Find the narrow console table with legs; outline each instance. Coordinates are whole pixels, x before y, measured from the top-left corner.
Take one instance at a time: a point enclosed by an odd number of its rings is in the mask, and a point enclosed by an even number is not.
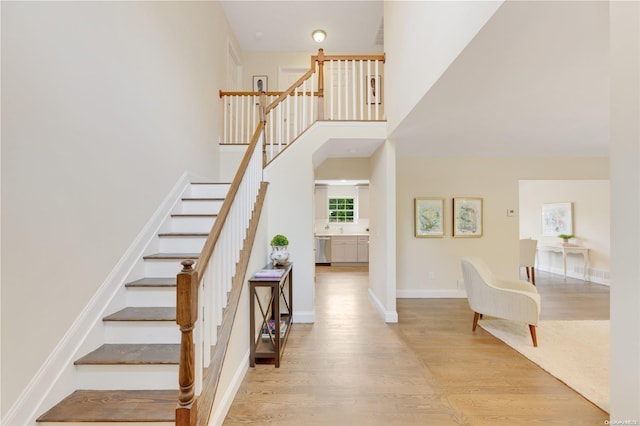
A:
[[[584,281],[589,281],[589,272],[590,264],[589,253],[589,249],[585,247],[577,246],[538,246],[538,252],[552,252],[561,253],[563,258],[563,266],[564,278],[566,281],[567,273],[567,254],[575,254],[582,255],[583,259],[583,277]]]
[[[250,291],[250,366],[255,367],[256,359],[274,359],[275,368],[279,368],[285,344],[288,337],[292,322],[292,262],[282,266],[266,265],[262,270],[258,271],[249,279]]]

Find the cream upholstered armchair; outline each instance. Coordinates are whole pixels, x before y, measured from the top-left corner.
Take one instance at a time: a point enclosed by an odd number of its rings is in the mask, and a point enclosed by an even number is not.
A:
[[[538,323],[540,310],[540,297],[535,287],[527,282],[519,280],[505,280],[496,278],[488,267],[485,262],[478,258],[462,258],[462,264],[463,276],[470,308],[474,311],[473,330],[475,331],[479,317],[484,314],[510,320],[519,321],[528,324],[534,347],[537,347],[536,327]]]

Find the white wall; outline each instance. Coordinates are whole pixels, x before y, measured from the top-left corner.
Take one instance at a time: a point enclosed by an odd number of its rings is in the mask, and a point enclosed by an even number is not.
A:
[[[640,74],[640,2],[610,2],[611,90],[611,131],[610,135],[611,183],[611,341],[611,421],[640,420],[640,314],[640,272],[637,265],[640,254],[640,142],[640,82],[638,78]]]
[[[541,215],[542,206],[547,203],[568,202],[573,203],[573,234],[577,237],[571,242],[589,248],[590,270],[590,280],[609,285],[610,233],[610,180],[522,180],[519,185],[519,238],[532,238],[538,240],[538,246],[547,245],[557,245],[562,242],[556,237],[542,236]],[[563,267],[561,254],[549,252],[538,252],[538,265],[540,269],[562,274]],[[583,257],[569,255],[567,259],[567,275],[582,279],[584,274],[574,272],[574,266],[583,267]]]
[[[371,156],[371,171],[369,193],[370,212],[369,251],[369,295],[381,315],[386,322],[397,322],[396,299],[396,219],[396,164],[395,145],[388,140]]]
[[[390,134],[438,79],[499,7],[503,1],[384,1],[385,47],[386,56],[385,73],[385,86],[386,112]]]
[[[218,2],[3,2],[2,7],[2,276],[2,416],[9,409],[181,175],[187,170],[203,176],[217,177],[217,146],[221,109],[217,91],[224,85],[226,51],[230,33]]]
[[[243,86],[245,90],[252,90],[253,81],[252,77],[255,75],[267,75],[268,79],[268,91],[279,91],[279,71],[280,67],[296,67],[304,68],[306,72],[311,66],[311,56],[316,55],[317,52],[291,52],[287,53],[279,52],[243,52]]]
[[[518,276],[518,216],[506,217],[507,208],[517,210],[519,181],[523,179],[607,179],[609,174],[607,158],[576,158],[569,161],[563,158],[399,158],[397,164],[397,242],[398,297],[448,297],[463,296],[458,287],[462,277],[459,260],[465,256],[482,256],[497,275],[514,278]],[[484,206],[484,235],[480,238],[452,238],[452,197],[483,197]],[[415,238],[414,233],[414,201],[415,197],[441,197],[446,199],[445,210],[445,238]]]

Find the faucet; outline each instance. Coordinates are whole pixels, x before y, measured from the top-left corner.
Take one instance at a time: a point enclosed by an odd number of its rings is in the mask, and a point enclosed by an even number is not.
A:
[[[342,226],[340,228],[340,233],[343,234],[344,232],[344,230]]]
[[[324,229],[328,231],[330,228],[328,223],[327,223],[324,228]]]

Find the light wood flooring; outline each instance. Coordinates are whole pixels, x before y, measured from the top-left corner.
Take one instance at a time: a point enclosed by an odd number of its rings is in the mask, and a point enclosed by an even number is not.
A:
[[[315,324],[293,324],[280,369],[268,364],[249,369],[223,425],[252,424],[297,425],[565,425],[603,425],[607,414],[508,346],[479,327],[475,332],[471,331],[473,315],[465,299],[397,299],[398,324],[385,324],[368,298],[368,271],[361,267],[318,267],[317,272],[315,314]],[[570,279],[565,283],[559,276],[538,271],[536,281],[542,297],[541,319],[609,319],[609,287]]]

